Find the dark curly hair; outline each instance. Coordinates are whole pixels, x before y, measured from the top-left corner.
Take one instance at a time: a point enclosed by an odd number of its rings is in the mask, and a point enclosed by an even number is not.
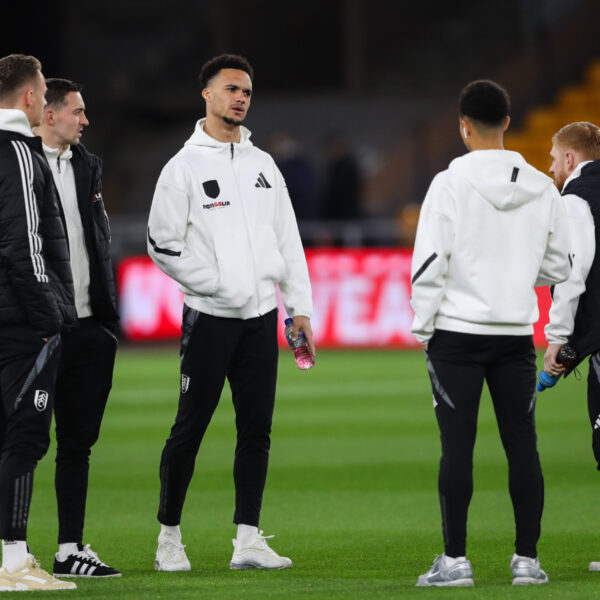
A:
[[[488,127],[493,127],[502,125],[506,116],[508,116],[510,108],[510,99],[506,90],[494,81],[490,80],[477,80],[468,84],[461,92],[459,96],[459,113],[461,117],[467,117],[480,123]]]
[[[207,87],[211,79],[223,69],[236,69],[244,71],[249,75],[251,80],[253,80],[254,72],[248,60],[243,56],[231,54],[222,54],[211,59],[204,64],[200,73],[199,78],[203,89]]]

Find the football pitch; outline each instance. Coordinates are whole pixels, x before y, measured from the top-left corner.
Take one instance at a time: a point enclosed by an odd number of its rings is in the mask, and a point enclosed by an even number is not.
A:
[[[183,541],[193,570],[186,573],[157,573],[152,569],[157,536],[158,468],[160,454],[176,411],[178,380],[178,348],[122,348],[118,354],[114,383],[100,440],[93,450],[85,539],[111,565],[123,571],[123,578],[92,581],[77,579],[78,591],[62,593],[71,598],[168,599],[359,598],[587,598],[600,597],[600,573],[587,572],[589,560],[600,560],[600,477],[593,459],[585,396],[587,367],[581,368],[581,382],[572,377],[538,396],[537,419],[539,446],[546,484],[546,503],[538,554],[551,582],[544,586],[512,587],[509,566],[514,537],[512,510],[507,489],[507,468],[487,391],[481,406],[474,469],[475,489],[469,517],[468,555],[474,568],[475,589],[414,588],[417,576],[427,570],[442,546],[436,484],[440,447],[425,364],[421,352],[367,351],[320,351],[313,371],[299,372],[289,352],[282,350],[270,466],[261,520],[265,534],[276,534],[270,545],[294,561],[293,569],[275,572],[229,571],[228,564],[232,551],[234,494],[232,468],[235,439],[234,417],[228,385],[201,447],[182,519]],[[53,487],[54,445],[37,469],[28,540],[41,565],[51,571],[56,544],[56,505]]]

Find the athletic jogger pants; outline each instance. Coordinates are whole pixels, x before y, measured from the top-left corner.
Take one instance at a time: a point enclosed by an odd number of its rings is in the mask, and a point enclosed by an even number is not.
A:
[[[502,442],[508,460],[509,474],[509,489],[514,511],[516,527],[516,553],[523,556],[537,557],[536,545],[539,538],[544,494],[543,479],[536,444],[535,420],[536,378],[535,352],[531,336],[476,335],[437,330],[429,343],[426,355],[433,391],[435,410],[441,434],[442,456],[440,464],[438,486],[442,516],[445,552],[449,556],[466,556],[467,514],[473,490],[473,452],[476,436],[478,411],[484,380],[490,391]]]
[[[93,317],[78,319],[77,326],[62,334],[63,345],[56,386],[55,414],[57,447],[55,483],[59,524],[58,543],[70,542],[82,543],[88,484],[89,458],[92,446],[97,441],[106,404],[111,387],[117,343],[115,336]]]
[[[218,403],[226,377],[230,384],[236,416],[237,440],[234,463],[234,478],[236,497],[234,523],[258,526],[267,471],[272,417],[274,407],[278,356],[277,337],[277,309],[262,316],[246,320],[215,317],[201,313],[185,306],[181,342],[181,386],[177,416],[162,454],[160,469],[161,490],[158,517],[159,522],[165,525],[179,525],[187,489],[193,473],[196,456],[202,439]]]
[[[53,408],[57,367],[60,356],[60,335],[55,335],[45,343],[37,334],[25,326],[15,327],[3,326],[0,335],[0,539],[13,540],[26,540],[27,526],[33,483],[33,476],[37,463],[46,454],[50,441],[49,433]]]

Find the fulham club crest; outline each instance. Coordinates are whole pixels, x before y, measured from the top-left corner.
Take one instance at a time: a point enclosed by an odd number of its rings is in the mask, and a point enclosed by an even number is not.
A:
[[[36,390],[34,397],[34,404],[36,409],[41,412],[45,410],[47,406],[48,398],[48,392],[41,390]]]
[[[182,374],[181,377],[181,392],[185,394],[188,390],[189,388],[190,378],[188,375]]]

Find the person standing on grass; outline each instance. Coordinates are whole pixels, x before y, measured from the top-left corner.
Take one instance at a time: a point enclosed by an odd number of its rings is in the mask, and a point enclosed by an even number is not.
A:
[[[56,386],[55,414],[57,446],[55,483],[58,509],[59,549],[55,556],[54,574],[64,577],[102,578],[120,576],[120,572],[102,562],[88,544],[83,545],[83,535],[91,448],[98,438],[105,407],[111,386],[117,343],[115,332],[118,319],[113,271],[110,255],[110,233],[102,199],[102,160],[87,151],[80,141],[83,129],[89,125],[81,92],[83,86],[65,79],[47,79],[46,105],[41,125],[34,132],[42,138],[44,154],[50,166],[65,218],[70,250],[70,261],[74,284],[77,319],[75,326],[62,334],[63,345]]]
[[[2,542],[2,567],[0,571],[0,591],[11,591],[76,589],[76,584],[56,579],[43,570],[28,550],[27,529],[35,469],[38,462],[47,452],[55,394],[55,384],[61,347],[61,328],[75,320],[74,298],[67,237],[50,170],[43,153],[41,140],[33,135],[32,128],[40,124],[45,104],[46,85],[39,60],[32,56],[14,54],[0,58],[0,538]]]
[[[267,470],[278,361],[276,283],[280,289],[288,314],[293,317],[293,339],[302,330],[314,355],[315,351],[311,329],[312,299],[307,266],[295,218],[285,183],[271,156],[251,145],[249,132],[242,124],[251,104],[253,71],[245,57],[223,54],[205,63],[200,74],[207,117],[198,121],[194,133],[179,152],[167,163],[159,177],[150,212],[148,228],[148,253],[161,270],[179,282],[185,295],[181,345],[181,383],[177,416],[162,454],[160,468],[161,489],[158,516],[161,526],[154,568],[160,571],[185,571],[191,568],[181,542],[180,519],[199,446],[216,407],[226,378],[230,383],[236,415],[237,439],[234,466],[236,536],[230,569],[284,569],[292,566],[291,560],[274,552],[258,527]]]
[[[597,250],[596,237],[600,231],[600,127],[588,122],[577,122],[566,125],[552,137],[553,146],[551,150],[552,164],[550,170],[556,186],[564,198],[568,213],[568,221],[571,233],[571,249],[572,271],[568,280],[555,286],[549,317],[545,330],[548,347],[544,357],[544,370],[551,375],[558,375],[565,372],[565,367],[557,362],[557,354],[563,345],[568,344],[576,353],[576,360],[568,366],[567,374],[579,363],[590,355],[587,393],[589,418],[592,428],[592,444],[594,455],[600,470],[600,311],[600,259]],[[589,564],[589,570],[600,571],[600,562],[594,561]]]
[[[429,571],[419,577],[416,586],[473,586],[472,564],[466,558],[466,533],[467,513],[473,490],[472,465],[479,404],[484,380],[489,388],[509,468],[509,488],[516,522],[516,551],[511,561],[513,584],[535,584],[549,581],[537,559],[544,491],[535,432],[536,360],[532,335],[538,312],[535,286],[556,284],[569,277],[569,238],[564,205],[551,179],[527,164],[520,154],[503,149],[503,135],[509,124],[509,98],[505,90],[493,81],[481,80],[468,84],[459,95],[460,133],[469,153],[456,159],[433,179],[420,213],[412,265],[413,333],[423,345],[433,392],[433,401],[441,436],[442,453],[438,485],[443,527],[444,553],[437,557]]]

